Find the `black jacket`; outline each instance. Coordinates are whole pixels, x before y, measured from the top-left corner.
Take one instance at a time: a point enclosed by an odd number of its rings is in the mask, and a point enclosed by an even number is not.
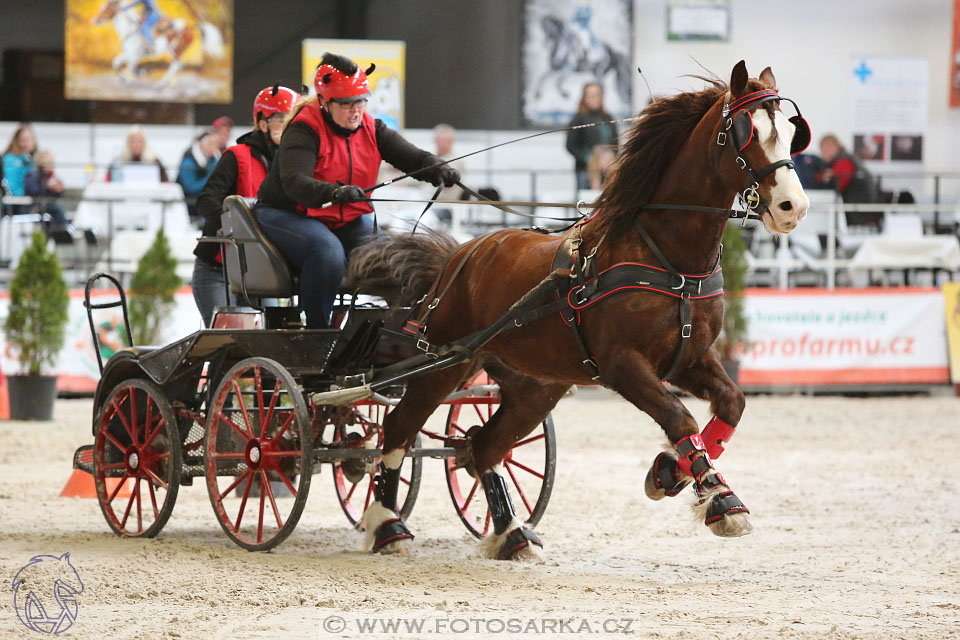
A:
[[[258,195],[260,200],[275,208],[296,212],[298,204],[310,208],[316,208],[331,201],[336,184],[315,180],[313,175],[320,149],[319,137],[305,122],[292,122],[284,131],[275,161],[260,188]],[[375,122],[377,147],[383,159],[401,171],[407,173],[441,162],[438,157],[413,145],[377,118]],[[324,109],[323,116],[336,134],[344,136],[352,135],[356,131],[349,131],[333,123],[328,113]],[[425,171],[413,177],[425,181],[429,180],[431,172]]]
[[[567,133],[566,148],[575,158],[577,171],[585,171],[594,146],[600,145],[613,147],[616,152],[618,137],[616,124],[608,123],[585,128],[572,130]],[[589,111],[585,114],[577,113],[567,126],[575,126],[592,123],[599,123],[611,120],[610,115],[599,111]]]
[[[233,152],[228,150],[223,153],[218,163],[197,199],[197,214],[204,217],[203,236],[213,237],[221,227],[222,204],[226,197],[237,193],[238,169],[237,159]],[[239,137],[237,143],[249,146],[253,157],[261,161],[269,170],[276,148],[269,136],[255,129]],[[217,265],[215,258],[221,246],[211,243],[199,243],[193,253],[199,258],[212,265]]]

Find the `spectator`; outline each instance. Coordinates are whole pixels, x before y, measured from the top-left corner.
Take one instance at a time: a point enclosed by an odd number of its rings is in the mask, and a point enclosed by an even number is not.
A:
[[[34,156],[36,149],[36,139],[32,128],[29,124],[23,123],[15,131],[2,158],[3,175],[10,195],[17,196],[25,196],[24,180],[26,174],[33,170],[35,165]]]
[[[221,152],[227,148],[231,139],[232,128],[234,127],[234,123],[230,117],[226,116],[221,116],[214,120],[212,124],[212,131],[217,137],[219,148]]]
[[[580,102],[576,114],[569,124],[570,127],[589,124],[593,126],[571,130],[567,132],[566,148],[575,158],[576,183],[577,189],[591,189],[587,166],[594,148],[599,145],[611,148],[616,155],[618,133],[616,125],[610,122],[613,118],[603,108],[603,90],[601,85],[595,82],[591,82],[584,85]]]
[[[841,196],[844,202],[851,203],[873,203],[879,201],[879,191],[873,178],[857,159],[847,151],[836,136],[832,134],[824,135],[820,142],[821,157],[823,161],[823,167],[817,176],[818,182],[829,188],[834,188]]]
[[[176,182],[181,185],[186,199],[189,213],[192,219],[197,216],[196,201],[208,179],[213,172],[221,155],[219,148],[219,139],[215,133],[207,133],[194,142],[184,153],[180,163]]]
[[[26,194],[35,198],[41,212],[48,213],[54,225],[65,226],[67,222],[63,209],[56,200],[64,192],[64,187],[61,181],[53,172],[54,162],[54,155],[49,151],[41,150],[36,155],[36,169],[26,174],[24,178],[24,186]]]
[[[123,182],[123,166],[129,164],[155,164],[158,168],[160,182],[167,182],[168,178],[165,168],[155,154],[149,147],[144,130],[140,125],[135,125],[130,128],[121,154],[113,161],[108,169],[107,181]]]
[[[804,189],[821,189],[830,188],[829,185],[824,185],[819,181],[818,176],[823,168],[824,162],[819,156],[813,153],[800,153],[792,156],[795,166],[795,170]]]

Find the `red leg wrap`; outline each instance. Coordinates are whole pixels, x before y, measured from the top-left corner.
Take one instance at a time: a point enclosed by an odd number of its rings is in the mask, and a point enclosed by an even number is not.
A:
[[[709,456],[702,440],[700,434],[694,434],[678,441],[675,445],[678,455],[677,465],[681,471],[699,481],[705,472],[712,467]]]
[[[702,430],[701,436],[707,452],[711,459],[717,459],[725,450],[724,445],[730,440],[736,429],[715,415]]]

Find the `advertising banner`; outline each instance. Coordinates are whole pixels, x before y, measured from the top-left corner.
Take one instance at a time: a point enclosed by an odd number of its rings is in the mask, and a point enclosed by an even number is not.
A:
[[[161,102],[228,103],[232,101],[233,53],[233,0],[65,0],[65,98],[75,100],[99,100]]]
[[[928,60],[923,57],[909,56],[853,56],[850,61],[852,92],[853,152],[862,159],[872,161],[899,162],[920,162],[923,158],[923,141],[927,128],[929,84]]]
[[[829,291],[821,289],[793,289],[786,291],[751,288],[745,297],[750,346],[741,359],[739,375],[741,385],[799,385],[949,383],[944,319],[944,298],[939,290],[926,288],[896,289],[867,288]]]
[[[949,100],[949,106],[953,108],[960,108],[960,0],[954,0],[953,5],[952,36],[952,45],[950,51],[950,77]]]
[[[44,373],[50,375],[58,375],[58,390],[72,392],[94,392],[100,376],[86,311],[83,305],[84,297],[83,290],[70,291],[69,317],[65,329],[65,342],[55,365]],[[199,330],[203,324],[189,287],[183,287],[175,295],[176,304],[164,326],[161,344],[167,344]],[[101,356],[104,362],[118,350],[127,344],[123,322],[122,312],[119,307],[94,311],[94,321],[101,345]],[[16,351],[4,335],[0,333],[3,349],[0,353],[0,370],[5,376],[22,372],[16,358]],[[94,290],[91,297],[93,303],[110,302],[119,299],[115,293]],[[0,293],[0,327],[7,315],[10,300],[8,290]]]
[[[316,69],[324,53],[329,52],[345,56],[356,62],[364,70],[373,62],[377,68],[368,79],[372,94],[366,109],[373,117],[381,120],[392,129],[401,130],[404,126],[405,42],[399,41],[347,40],[333,39],[304,39],[302,43],[302,62],[303,84],[309,88],[311,94],[315,94],[314,84]]]
[[[943,291],[947,339],[949,352],[950,376],[950,381],[955,384],[960,384],[960,282],[948,282],[943,285]]]

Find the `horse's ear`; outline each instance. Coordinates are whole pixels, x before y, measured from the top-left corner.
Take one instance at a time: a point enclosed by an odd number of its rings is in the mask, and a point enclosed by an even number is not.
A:
[[[733,69],[731,74],[730,87],[731,94],[734,99],[738,98],[745,94],[748,80],[748,74],[744,60],[741,60]]]
[[[760,73],[759,79],[764,85],[770,88],[775,90],[777,88],[776,84],[776,80],[771,68],[769,66]]]

